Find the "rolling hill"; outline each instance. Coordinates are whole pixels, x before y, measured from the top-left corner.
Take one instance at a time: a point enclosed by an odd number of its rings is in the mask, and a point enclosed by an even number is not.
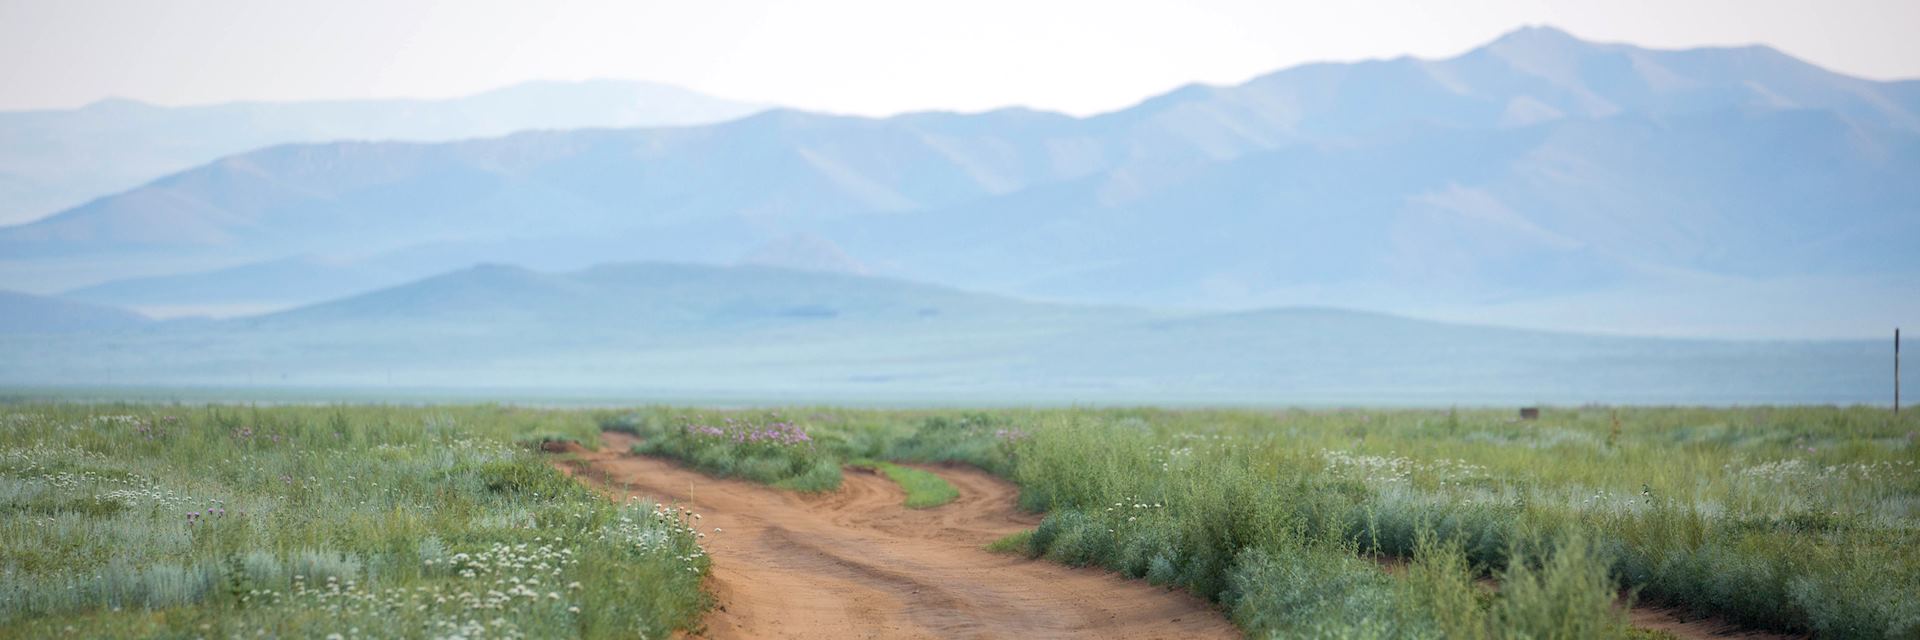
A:
[[[136,313],[111,307],[50,297],[0,290],[0,334],[37,336],[45,334],[102,332],[113,332],[141,327],[149,324],[149,319]]]
[[[1884,345],[1878,342],[1745,342],[1606,337],[1441,323],[1380,314],[1313,308],[1284,308],[1232,313],[1175,313],[1120,307],[1040,303],[884,278],[770,268],[623,262],[563,273],[489,264],[289,311],[224,320],[173,321],[61,334],[0,334],[0,385],[35,388],[100,385],[230,389],[235,393],[432,394],[534,399],[584,395],[614,399],[985,403],[1488,404],[1544,402],[1705,403],[1880,402],[1885,392]]]

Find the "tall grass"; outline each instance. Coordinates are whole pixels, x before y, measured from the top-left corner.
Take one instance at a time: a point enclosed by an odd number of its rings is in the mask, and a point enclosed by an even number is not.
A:
[[[554,470],[528,447],[510,444],[519,435],[539,433],[582,440],[595,436],[595,424],[585,415],[500,408],[61,406],[7,406],[0,431],[0,637],[290,636],[393,637],[659,637],[694,624],[705,603],[699,584],[707,564],[693,531],[677,516],[647,504],[614,505]]]
[[[1920,607],[1910,595],[1920,586],[1920,558],[1911,553],[1920,494],[1912,421],[1896,422],[1884,412],[1860,409],[1625,410],[1585,409],[1550,412],[1539,422],[1518,422],[1487,412],[1064,413],[1035,426],[1035,437],[1019,451],[1015,475],[1028,506],[1049,511],[1062,534],[1033,536],[1034,552],[1068,562],[1095,564],[1177,585],[1227,603],[1250,629],[1269,624],[1245,593],[1273,594],[1272,573],[1260,569],[1278,556],[1305,568],[1341,566],[1303,560],[1307,554],[1421,558],[1423,538],[1457,553],[1476,575],[1497,575],[1507,582],[1486,611],[1496,635],[1554,620],[1569,625],[1534,637],[1577,637],[1619,627],[1602,606],[1617,588],[1757,627],[1838,637],[1911,637],[1920,633]],[[1321,574],[1315,580],[1352,587],[1347,609],[1374,607],[1364,576],[1345,581]],[[1404,614],[1367,615],[1369,626]],[[1373,634],[1375,627],[1359,626],[1340,633]],[[1529,600],[1558,603],[1550,607],[1522,606]]]

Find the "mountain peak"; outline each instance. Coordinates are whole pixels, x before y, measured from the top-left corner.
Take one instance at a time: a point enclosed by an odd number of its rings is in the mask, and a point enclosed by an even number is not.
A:
[[[1545,25],[1529,25],[1506,33],[1480,48],[1505,55],[1540,56],[1580,49],[1595,47],[1595,43],[1583,40],[1561,29]]]
[[[1562,29],[1547,24],[1531,24],[1514,29],[1497,38],[1494,42],[1517,41],[1534,41],[1583,42],[1577,37]]]
[[[158,109],[154,104],[130,98],[114,96],[101,99],[84,105],[80,110],[95,112],[124,112],[128,111]]]

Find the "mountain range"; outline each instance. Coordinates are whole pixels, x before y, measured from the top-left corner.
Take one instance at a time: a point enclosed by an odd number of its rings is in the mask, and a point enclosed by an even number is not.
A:
[[[165,314],[290,308],[486,262],[562,271],[635,260],[842,270],[1060,303],[1217,310],[1309,305],[1361,308],[1448,319],[1597,331],[1750,336],[1867,336],[1920,314],[1920,180],[1920,81],[1875,82],[1832,73],[1763,46],[1668,51],[1582,41],[1558,30],[1534,26],[1447,60],[1405,58],[1287,68],[1235,86],[1188,86],[1112,113],[1082,118],[1023,109],[860,118],[777,109],[702,126],[533,131],[444,143],[350,141],[281,145],[230,156],[0,232],[0,286]]]
[[[707,124],[749,114],[763,107],[715,98],[673,86],[638,82],[598,80],[582,82],[532,82],[460,98],[432,100],[405,99],[292,102],[244,102],[192,107],[164,107],[126,99],[103,100],[78,109],[0,112],[0,223],[20,222],[50,214],[233,154],[287,143],[320,143],[347,140],[439,141],[499,136],[522,130]]]
[[[1605,337],[1440,323],[1372,313],[1314,308],[1199,313],[1034,302],[885,278],[752,266],[617,263],[562,273],[486,264],[315,305],[239,318],[152,321],[107,316],[83,332],[64,324],[0,328],[0,384],[16,394],[70,386],[136,394],[142,388],[215,390],[229,398],[308,393],[335,399],[354,396],[549,400],[586,397],[622,401],[1005,403],[1482,405],[1597,402],[1673,404],[1884,403],[1886,346],[1878,341],[1764,342]],[[11,317],[73,316],[77,303],[44,297],[0,296]]]

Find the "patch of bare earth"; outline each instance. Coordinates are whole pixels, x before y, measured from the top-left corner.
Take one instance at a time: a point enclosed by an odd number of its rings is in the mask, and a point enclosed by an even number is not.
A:
[[[1804,637],[1744,629],[1715,617],[1688,616],[1684,609],[1646,605],[1638,605],[1629,610],[1630,623],[1636,628],[1666,633],[1685,640],[1785,640]]]
[[[712,638],[1228,638],[1240,635],[1214,607],[1194,597],[1092,569],[1080,569],[983,551],[984,544],[1035,525],[1038,518],[1015,509],[1016,487],[972,468],[926,467],[958,488],[960,498],[934,509],[906,510],[903,491],[887,479],[868,473],[847,472],[841,490],[824,494],[800,494],[743,481],[713,478],[665,460],[630,454],[633,436],[607,432],[601,452],[578,450],[556,463],[613,497],[640,496],[695,509],[713,565],[712,587],[718,606],[706,617],[700,635]]]

